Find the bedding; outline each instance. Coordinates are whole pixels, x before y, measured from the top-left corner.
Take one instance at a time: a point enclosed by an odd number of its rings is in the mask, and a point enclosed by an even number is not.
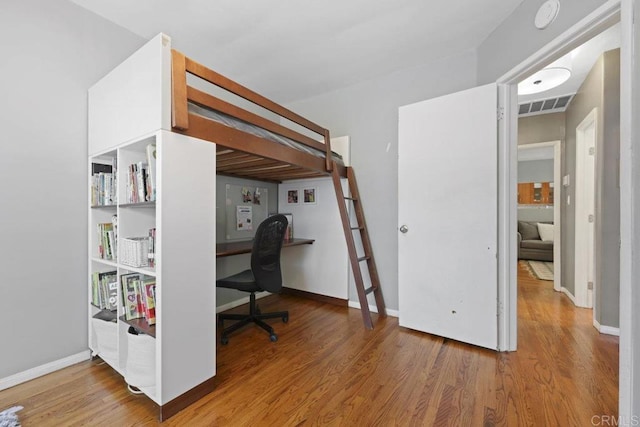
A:
[[[265,129],[259,127],[245,122],[229,115],[213,110],[201,107],[189,101],[188,106],[189,113],[195,114],[205,118],[210,119],[227,126],[268,140],[282,144],[300,151],[302,151],[320,158],[325,158],[325,152],[309,147],[303,144]],[[333,159],[340,164],[343,165],[342,157],[337,153],[332,151]]]

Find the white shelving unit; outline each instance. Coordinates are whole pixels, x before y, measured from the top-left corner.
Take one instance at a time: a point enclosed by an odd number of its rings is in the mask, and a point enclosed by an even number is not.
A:
[[[89,207],[88,288],[89,348],[126,379],[141,377],[140,363],[152,367],[147,379],[139,388],[159,406],[159,418],[165,419],[210,391],[215,373],[216,332],[215,179],[215,144],[170,132],[167,118],[170,77],[170,39],[160,34],[89,90],[89,177],[94,163],[117,164],[117,191],[115,205]],[[132,321],[125,321],[120,276],[131,272],[141,273],[156,279],[156,325],[150,328]],[[129,204],[125,197],[128,165],[146,160],[146,150],[149,143],[156,146],[156,200]],[[92,305],[92,273],[116,271],[118,280],[118,297],[117,320],[112,322],[93,318],[101,309]],[[150,228],[156,228],[155,267],[134,267],[124,264],[118,256],[122,249],[122,238],[147,236]],[[97,224],[111,222],[113,215],[117,215],[117,251],[114,259],[102,259],[99,252],[100,238]],[[130,341],[128,330],[132,323],[147,347],[143,352]]]

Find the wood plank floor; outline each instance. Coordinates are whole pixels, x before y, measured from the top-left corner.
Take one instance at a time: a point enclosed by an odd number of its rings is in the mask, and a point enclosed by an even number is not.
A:
[[[162,424],[169,426],[207,426],[386,425],[489,426],[493,425],[526,426],[589,426],[593,415],[617,415],[618,383],[618,338],[597,333],[592,324],[591,311],[574,307],[567,297],[553,291],[551,283],[535,279],[519,265],[519,350],[512,353],[498,353],[400,328],[396,318],[377,320],[375,331],[364,331],[359,311],[288,296],[272,296],[260,301],[263,311],[285,308],[290,310],[289,324],[273,321],[280,340],[274,344],[261,329],[251,327],[231,336],[229,346],[218,346],[218,371],[215,391]],[[74,366],[0,392],[0,410],[18,403],[26,408],[19,414],[23,426],[157,426],[156,410],[147,398],[130,394],[120,376],[98,360]]]

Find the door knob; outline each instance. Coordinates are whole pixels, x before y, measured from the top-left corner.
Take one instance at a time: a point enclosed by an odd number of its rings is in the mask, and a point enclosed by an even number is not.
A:
[[[406,225],[402,225],[399,230],[403,233],[407,233],[408,231],[408,227]]]

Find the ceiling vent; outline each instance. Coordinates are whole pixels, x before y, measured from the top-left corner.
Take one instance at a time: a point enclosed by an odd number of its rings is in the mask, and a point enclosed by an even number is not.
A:
[[[525,103],[519,104],[519,115],[520,117],[552,113],[561,112],[565,111],[575,94],[570,94],[548,99],[532,101]]]

